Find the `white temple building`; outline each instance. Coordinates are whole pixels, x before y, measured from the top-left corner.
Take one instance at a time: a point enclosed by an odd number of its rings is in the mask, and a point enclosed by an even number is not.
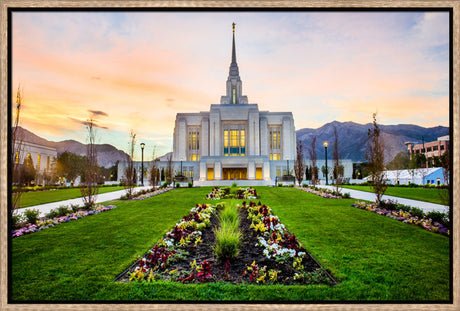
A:
[[[221,97],[219,104],[212,104],[209,111],[190,113],[180,113],[176,115],[172,158],[176,174],[182,170],[182,175],[193,181],[195,185],[219,185],[230,184],[236,180],[239,185],[272,185],[275,178],[286,174],[288,170],[293,172],[296,149],[296,135],[292,112],[276,112],[260,111],[257,103],[248,103],[248,97],[243,94],[243,89],[236,57],[235,34],[235,24],[233,24],[233,36],[230,68],[226,84],[226,94]],[[123,175],[124,165],[119,165],[119,180]],[[161,160],[159,164],[161,170],[165,169],[167,163]],[[144,168],[150,167],[146,162]]]
[[[233,24],[232,58],[226,83],[226,94],[221,97],[220,104],[211,105],[210,110],[205,112],[189,113],[177,113],[174,130],[173,161],[187,161],[182,165],[193,169],[194,179],[201,182],[213,180],[264,180],[270,183],[276,175],[280,176],[287,168],[287,160],[295,159],[296,140],[293,116],[291,112],[276,112],[260,111],[258,105],[248,103],[248,97],[243,95],[243,89],[236,57],[235,36],[235,29]]]

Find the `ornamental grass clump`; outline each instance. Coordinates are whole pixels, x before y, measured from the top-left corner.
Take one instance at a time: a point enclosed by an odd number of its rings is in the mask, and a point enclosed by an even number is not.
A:
[[[235,206],[226,206],[221,212],[219,218],[220,224],[219,228],[214,231],[216,240],[214,250],[215,253],[218,258],[223,261],[232,259],[236,257],[239,253],[239,249],[241,244],[242,237],[239,228],[240,221],[238,208]]]

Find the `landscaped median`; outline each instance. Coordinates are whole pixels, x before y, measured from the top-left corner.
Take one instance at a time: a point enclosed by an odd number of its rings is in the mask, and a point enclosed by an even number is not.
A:
[[[241,246],[240,253],[250,254],[257,248],[261,248],[260,255],[244,264],[239,271],[246,269],[245,282],[235,284],[230,281],[206,282],[174,282],[162,279],[151,282],[113,282],[117,275],[146,254],[185,215],[211,191],[211,187],[196,188],[180,188],[149,199],[111,202],[107,204],[116,204],[117,208],[110,211],[11,240],[11,298],[13,302],[49,301],[102,301],[107,302],[128,301],[169,301],[196,300],[213,301],[229,300],[248,301],[283,301],[287,300],[310,301],[411,301],[448,302],[450,298],[450,281],[449,238],[350,206],[355,200],[350,199],[330,200],[290,187],[257,187],[257,192],[264,204],[271,209],[271,218],[276,217],[319,264],[338,280],[337,284],[282,285],[282,273],[277,273],[278,283],[270,284],[275,275],[274,270],[281,270],[264,263],[267,258],[257,238],[251,246]],[[196,258],[196,266],[207,275],[208,268],[203,259]],[[242,200],[225,201],[205,201],[214,205],[221,203],[234,203],[242,205]],[[224,263],[213,275],[220,275],[225,279]],[[242,236],[252,236],[255,228],[249,228]],[[213,269],[218,267],[219,263],[206,261]],[[199,272],[186,260],[187,269]],[[194,248],[196,239],[191,239],[190,247]],[[205,247],[205,243],[198,242],[196,247]],[[240,221],[251,221],[245,215]],[[271,227],[275,227],[274,220],[270,219]],[[270,238],[263,236],[269,245]],[[250,282],[250,274],[256,280]],[[232,263],[231,270],[238,265]],[[263,283],[264,267],[266,276]],[[254,220],[254,227],[259,224]]]
[[[126,271],[118,276],[116,280],[149,282],[161,280],[167,280],[185,283],[216,282],[288,284],[336,284],[335,279],[315,261],[301,245],[294,235],[290,233],[277,217],[273,215],[269,207],[260,203],[242,201],[241,205],[228,202],[214,206],[207,204],[198,204],[186,215],[138,261]],[[219,209],[219,215],[215,214]]]

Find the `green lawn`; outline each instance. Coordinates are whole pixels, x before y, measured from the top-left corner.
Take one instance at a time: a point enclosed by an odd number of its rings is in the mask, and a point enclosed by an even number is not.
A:
[[[114,278],[157,242],[171,227],[197,203],[207,202],[204,197],[212,188],[205,187],[194,189],[176,189],[164,194],[142,201],[116,201],[117,209],[20,237],[12,240],[11,296],[14,301],[78,301],[83,300],[98,301],[117,300],[126,301],[149,300],[306,300],[313,301],[376,300],[449,301],[449,238],[369,212],[351,207],[352,199],[326,199],[292,188],[257,187],[262,202],[272,207],[273,211],[314,257],[341,282],[337,285],[285,286],[281,285],[181,284],[164,281],[153,283],[125,283],[113,282]]]
[[[429,202],[439,204],[444,204],[440,197],[439,191],[449,191],[446,189],[439,189],[421,188],[399,187],[388,187],[385,193],[387,195],[417,200]],[[341,187],[357,190],[369,192],[374,192],[372,187],[368,186],[352,185],[344,185]]]
[[[38,191],[26,192],[21,195],[20,202],[20,207],[27,207],[36,205],[65,200],[81,197],[81,193],[79,188],[71,188],[67,189],[62,189],[42,191]],[[112,187],[99,187],[99,193],[103,193],[115,191],[125,189],[120,186],[114,186]]]

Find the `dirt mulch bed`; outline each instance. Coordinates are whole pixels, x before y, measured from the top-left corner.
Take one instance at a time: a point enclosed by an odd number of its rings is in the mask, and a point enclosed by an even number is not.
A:
[[[318,262],[302,247],[300,251],[307,253],[302,261],[303,271],[312,273],[312,277],[307,279],[294,280],[294,275],[299,272],[293,268],[293,258],[290,258],[283,263],[278,262],[274,259],[265,257],[263,254],[264,247],[257,245],[258,241],[256,233],[250,227],[251,221],[247,219],[248,213],[245,209],[241,209],[240,214],[241,218],[240,227],[243,239],[239,255],[229,262],[231,267],[228,270],[228,275],[225,271],[225,263],[218,260],[213,251],[213,247],[215,243],[215,237],[213,229],[219,227],[219,222],[215,214],[211,216],[211,225],[202,230],[202,243],[195,246],[193,242],[180,248],[188,253],[186,258],[173,263],[164,269],[155,272],[164,273],[164,279],[169,279],[168,272],[172,270],[185,271],[191,271],[190,262],[195,260],[198,265],[205,260],[211,265],[211,271],[212,277],[207,281],[226,282],[230,282],[236,284],[250,281],[248,268],[254,261],[261,268],[266,266],[266,271],[273,269],[278,270],[278,277],[276,283],[281,284],[322,284],[335,285],[337,282],[328,271],[322,268]],[[139,262],[138,261],[116,278],[115,281],[129,282],[129,272],[133,273]],[[266,280],[268,284],[268,274]]]

